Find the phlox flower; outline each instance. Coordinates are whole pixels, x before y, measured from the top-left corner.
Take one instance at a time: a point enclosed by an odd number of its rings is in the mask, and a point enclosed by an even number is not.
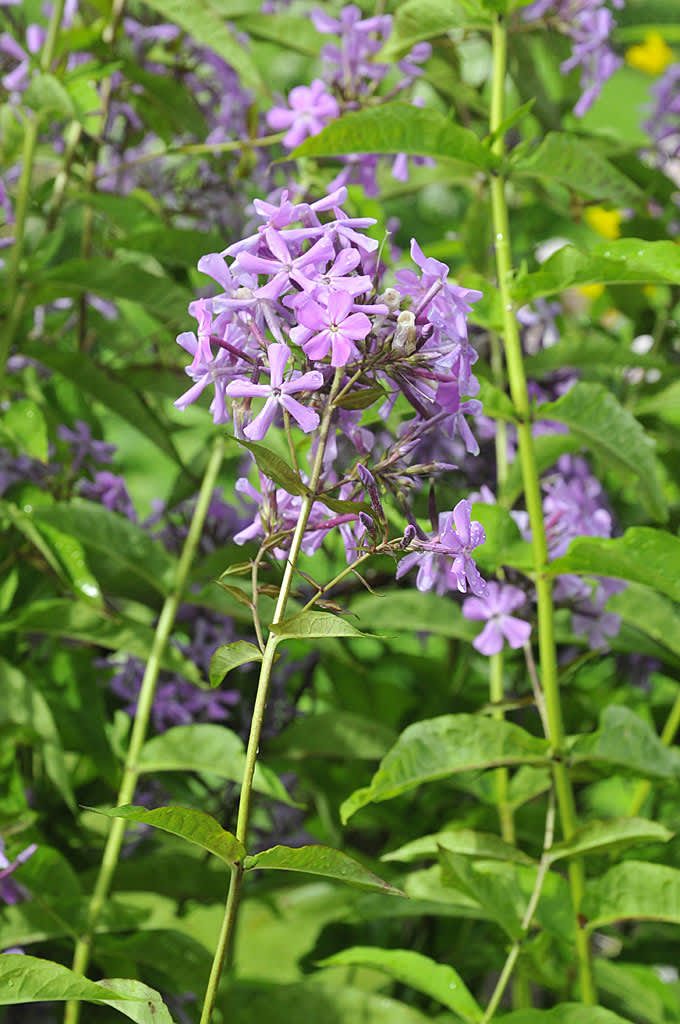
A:
[[[331,350],[331,365],[335,367],[345,366],[353,357],[358,357],[358,351],[354,342],[365,339],[371,329],[371,322],[364,312],[350,312],[353,306],[353,296],[346,292],[340,291],[327,294],[325,307],[312,299],[298,309],[298,318],[302,326],[295,327],[291,332],[291,339],[302,346],[304,352],[312,360],[323,360]]]
[[[275,343],[267,347],[270,371],[270,384],[256,384],[244,379],[233,380],[226,386],[226,394],[230,397],[264,397],[266,401],[261,411],[244,430],[245,436],[254,441],[262,441],[277,414],[279,407],[285,409],[295,420],[304,432],[309,433],[319,425],[318,413],[303,406],[291,396],[302,391],[314,391],[323,386],[324,380],[323,375],[318,371],[311,371],[284,382],[284,371],[291,354],[290,348],[284,343]]]
[[[288,98],[290,109],[283,107],[274,107],[266,115],[268,125],[276,131],[288,129],[282,141],[288,149],[293,149],[302,143],[306,137],[319,134],[326,124],[339,116],[339,106],[337,100],[326,90],[326,86],[322,80],[314,79],[310,86],[296,86],[290,93]]]
[[[473,646],[482,654],[489,656],[500,652],[506,639],[512,649],[520,648],[527,641],[531,631],[530,623],[510,615],[525,602],[525,595],[519,588],[509,585],[502,585],[496,582],[489,582],[486,597],[473,596],[465,599],[462,606],[463,616],[472,621],[486,621],[484,628],[473,642]]]

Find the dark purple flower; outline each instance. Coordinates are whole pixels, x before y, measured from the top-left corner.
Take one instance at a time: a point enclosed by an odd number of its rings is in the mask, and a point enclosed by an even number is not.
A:
[[[453,589],[465,593],[469,587],[473,594],[483,597],[486,593],[486,584],[480,575],[472,557],[472,551],[485,542],[485,533],[480,523],[471,519],[471,503],[464,499],[457,504],[452,512],[440,513],[437,532],[428,538],[414,537],[412,544],[416,549],[404,557],[399,563],[396,575],[399,579],[414,566],[418,566],[416,585],[420,591],[435,589],[439,595]]]
[[[33,855],[37,849],[37,844],[31,844],[23,850],[10,862],[4,852],[5,844],[3,839],[0,835],[0,901],[10,905],[15,904],[25,897],[25,890],[9,878],[13,872]]]
[[[73,430],[64,425],[60,425],[57,429],[57,436],[68,444],[72,453],[72,469],[74,473],[78,472],[86,459],[90,459],[93,464],[110,464],[117,449],[116,445],[96,440],[92,436],[91,430],[88,424],[82,420],[76,420]]]
[[[493,581],[488,583],[486,597],[473,596],[465,599],[462,606],[463,615],[468,619],[474,621],[486,621],[485,627],[473,642],[473,646],[481,653],[488,656],[499,653],[502,648],[505,638],[512,649],[520,648],[528,640],[531,630],[530,624],[509,614],[525,603],[525,595],[519,588],[509,585],[502,585]]]

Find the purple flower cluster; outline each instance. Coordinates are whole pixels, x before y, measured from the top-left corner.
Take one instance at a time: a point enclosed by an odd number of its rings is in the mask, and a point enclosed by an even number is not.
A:
[[[312,508],[303,543],[303,552],[314,553],[332,529],[338,528],[350,563],[365,544],[375,543],[384,523],[378,485],[394,494],[403,506],[403,492],[451,463],[419,460],[427,452],[432,434],[450,438],[459,433],[470,453],[478,450],[465,416],[480,412],[480,403],[465,397],[476,393],[479,385],[471,370],[478,356],[467,338],[467,315],[480,293],[450,284],[446,265],[424,255],[414,239],[410,250],[416,269],[397,271],[394,287],[383,284],[384,267],[377,260],[378,242],[365,234],[373,219],[350,217],[342,208],[347,191],[343,186],[316,202],[294,204],[284,191],[276,204],[255,199],[254,207],[263,222],[254,234],[200,260],[198,266],[224,290],[189,307],[198,320],[197,331],[181,333],[177,341],[193,358],[186,371],[194,383],[175,404],[183,410],[208,387],[214,388],[211,409],[216,425],[233,420],[235,434],[259,442],[282,419],[311,435],[313,451],[321,415],[332,400],[331,429],[324,453],[320,490],[345,501],[370,500],[372,513],[333,509],[321,493]],[[470,522],[469,503],[460,502],[430,538],[414,529],[399,574],[422,562],[418,586],[482,593],[484,585],[475,568],[470,551],[485,540],[480,526]],[[283,557],[302,499],[260,473],[259,489],[245,477],[237,481],[236,491],[256,504],[254,519],[234,536],[236,543],[276,537],[271,549],[275,557]],[[378,433],[362,424],[362,407],[380,402]],[[400,423],[392,434],[384,425],[400,398]],[[362,463],[346,468],[358,456]],[[334,404],[337,392],[346,399]]]
[[[604,0],[536,0],[522,10],[523,19],[530,21],[544,18],[572,41],[572,51],[570,57],[561,64],[560,68],[565,73],[580,68],[582,94],[574,108],[575,115],[581,117],[588,111],[599,95],[605,83],[622,64],[622,60],[611,50],[610,39],[616,24],[611,11]],[[611,0],[612,6],[618,9],[623,9],[625,0]]]
[[[378,61],[375,57],[388,40],[392,27],[392,15],[380,15],[364,18],[358,6],[351,4],[342,8],[337,19],[318,7],[311,12],[311,20],[319,33],[335,37],[334,42],[325,44],[321,51],[322,77],[314,79],[309,86],[298,85],[289,93],[287,106],[275,106],[267,114],[267,124],[276,131],[286,131],[283,142],[285,148],[294,149],[308,137],[316,135],[329,123],[344,112],[359,109],[368,104],[374,105],[378,100],[378,91],[393,72],[394,64]],[[343,169],[330,185],[331,189],[351,183],[360,183],[368,195],[377,195],[376,172],[379,158],[371,153],[343,157]],[[388,101],[408,89],[422,73],[420,66],[431,54],[431,46],[427,43],[418,43],[396,65],[401,77],[387,84],[387,93],[381,98]],[[402,181],[408,180],[408,162],[405,154],[399,154],[394,161],[392,171],[394,177]],[[416,162],[427,162],[416,157]]]

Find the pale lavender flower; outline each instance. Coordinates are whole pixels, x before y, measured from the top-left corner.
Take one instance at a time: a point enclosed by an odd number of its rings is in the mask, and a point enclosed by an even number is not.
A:
[[[669,66],[661,78],[650,88],[656,102],[650,118],[644,123],[644,129],[652,138],[658,150],[658,161],[662,166],[680,156],[680,62]]]
[[[473,646],[482,654],[490,656],[500,652],[506,639],[512,649],[520,648],[528,640],[531,630],[530,624],[510,614],[518,609],[525,601],[525,595],[519,588],[509,585],[502,585],[493,581],[488,583],[487,593],[485,597],[474,596],[465,599],[462,605],[463,616],[472,621],[486,621],[485,629],[473,640]]]
[[[313,431],[319,425],[319,417],[317,413],[301,405],[292,395],[304,391],[316,391],[324,385],[323,375],[318,371],[312,371],[297,376],[293,375],[288,381],[284,381],[284,372],[291,355],[291,350],[286,344],[276,343],[268,346],[268,354],[270,373],[270,383],[266,385],[256,384],[243,379],[231,381],[227,386],[226,393],[229,397],[249,398],[264,397],[266,401],[261,411],[244,430],[245,436],[254,441],[262,441],[281,407],[285,409],[295,420],[305,434]]]
[[[301,325],[291,331],[291,339],[301,345],[305,354],[312,360],[323,360],[331,350],[331,365],[335,367],[343,366],[358,355],[355,342],[366,338],[371,329],[371,322],[364,312],[351,312],[354,304],[352,295],[340,291],[327,294],[325,307],[312,299],[299,307],[298,316]]]
[[[439,514],[437,531],[428,538],[415,535],[410,546],[417,548],[404,557],[398,565],[396,577],[400,578],[417,564],[418,570],[416,585],[420,591],[434,590],[441,595],[454,588],[465,594],[469,586],[472,593],[478,596],[485,596],[487,586],[477,570],[472,554],[473,550],[485,542],[485,533],[481,523],[471,520],[471,503],[463,498],[451,512]]]
[[[297,86],[288,94],[289,109],[282,107],[274,107],[266,115],[268,124],[276,131],[287,130],[282,143],[289,149],[294,149],[303,142],[305,138],[319,134],[326,124],[339,116],[339,106],[337,100],[327,91],[324,82],[319,79],[314,79],[310,86]]]

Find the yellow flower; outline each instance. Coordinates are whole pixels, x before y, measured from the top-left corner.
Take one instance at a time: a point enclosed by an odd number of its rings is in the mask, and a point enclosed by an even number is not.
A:
[[[579,287],[578,290],[583,296],[592,301],[595,301],[604,291],[604,284],[598,283],[584,285]]]
[[[614,240],[619,238],[621,234],[620,226],[623,218],[621,211],[615,210],[606,210],[602,207],[598,206],[590,206],[586,208],[584,215],[586,221],[592,229],[605,238],[610,240]]]
[[[673,53],[658,30],[652,30],[647,32],[643,43],[631,46],[625,53],[626,62],[632,67],[651,75],[661,74],[674,58]]]

